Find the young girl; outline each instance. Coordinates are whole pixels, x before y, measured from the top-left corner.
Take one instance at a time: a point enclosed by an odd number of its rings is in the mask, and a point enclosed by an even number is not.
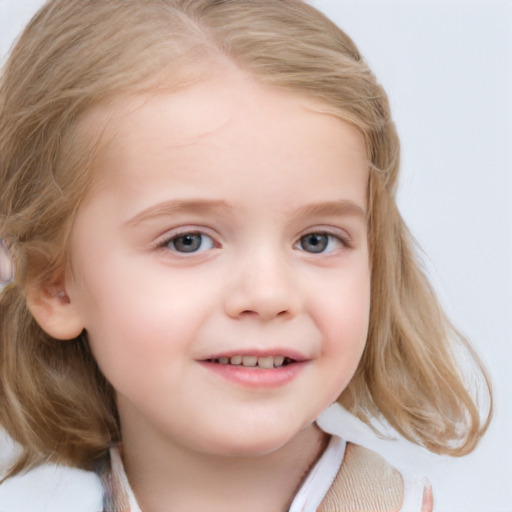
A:
[[[98,474],[102,491],[91,488],[94,511],[286,511],[432,510],[429,483],[398,472],[376,454],[345,439],[341,405],[371,425],[384,418],[406,438],[437,453],[462,455],[472,450],[488,425],[455,357],[465,350],[488,387],[486,375],[469,347],[443,315],[415,257],[411,240],[395,204],[400,149],[385,95],[350,39],[316,10],[299,0],[50,0],[34,18],[14,48],[0,86],[0,229],[4,288],[0,296],[0,422],[24,450],[6,477],[45,463],[61,463]]]

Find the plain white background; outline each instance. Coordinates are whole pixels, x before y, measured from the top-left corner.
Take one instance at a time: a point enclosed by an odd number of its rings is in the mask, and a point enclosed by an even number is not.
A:
[[[512,512],[512,122],[512,2],[508,0],[312,0],[313,4],[322,10],[352,37],[389,93],[395,120],[402,140],[403,160],[400,205],[405,218],[424,251],[425,266],[445,306],[455,323],[472,341],[491,371],[495,389],[495,418],[488,433],[475,452],[461,460],[434,456],[405,442],[391,443],[377,440],[364,428],[360,434],[363,442],[378,449],[397,465],[412,461],[418,470],[429,475],[435,490],[435,510],[439,512]],[[42,1],[38,0],[0,0],[0,55],[2,60],[16,36]]]

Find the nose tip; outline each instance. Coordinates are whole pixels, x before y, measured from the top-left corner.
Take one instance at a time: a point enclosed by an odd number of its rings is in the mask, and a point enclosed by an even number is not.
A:
[[[296,315],[300,308],[300,295],[295,282],[293,274],[283,265],[274,260],[268,264],[251,265],[248,270],[232,277],[233,286],[229,288],[226,298],[225,306],[228,316],[235,318],[258,318],[266,321],[276,319],[288,319]]]

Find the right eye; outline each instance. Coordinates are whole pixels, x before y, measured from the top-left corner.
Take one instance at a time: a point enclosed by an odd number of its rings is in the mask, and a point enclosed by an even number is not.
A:
[[[328,232],[311,232],[302,236],[296,244],[296,248],[312,254],[327,254],[343,248],[349,246],[348,240],[340,235],[336,235]]]
[[[189,232],[176,235],[162,243],[162,246],[172,251],[183,253],[196,253],[206,251],[215,247],[215,243],[211,237],[203,233],[197,232]]]

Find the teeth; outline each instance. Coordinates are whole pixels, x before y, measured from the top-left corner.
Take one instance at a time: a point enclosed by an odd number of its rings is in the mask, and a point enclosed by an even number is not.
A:
[[[273,356],[269,356],[267,357],[262,357],[258,358],[258,366],[264,368],[269,369],[274,367],[274,360]]]
[[[245,367],[257,367],[265,369],[269,369],[282,367],[286,359],[284,356],[268,356],[260,357],[248,355],[235,355],[230,358],[226,357],[221,357],[215,360],[218,364],[227,365],[229,364],[238,366],[241,365]]]
[[[285,358],[284,356],[277,356],[272,359],[274,359],[273,363],[274,367],[280,367],[283,365]]]
[[[252,367],[256,366],[258,362],[258,358],[255,356],[243,356],[242,358],[242,362],[243,366],[248,367]]]
[[[242,356],[240,355],[236,355],[238,356],[233,356],[230,361],[232,365],[240,365],[242,362]]]

